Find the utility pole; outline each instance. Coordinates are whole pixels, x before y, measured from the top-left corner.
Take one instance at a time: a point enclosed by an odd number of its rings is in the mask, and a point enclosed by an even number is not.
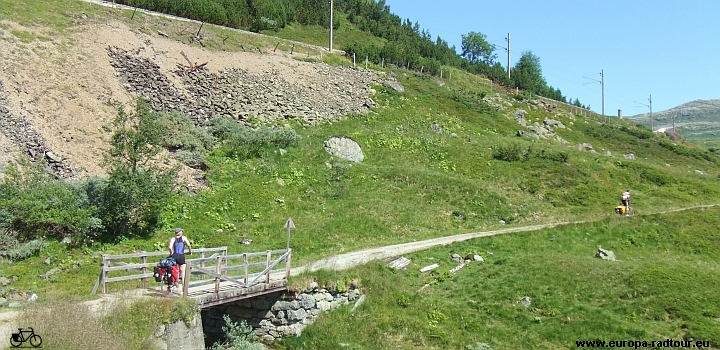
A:
[[[330,14],[329,33],[329,52],[332,53],[333,49],[333,4],[333,0],[330,0]]]
[[[655,132],[654,131],[653,121],[652,112],[652,97],[650,94],[648,101],[649,101],[649,105],[635,101],[633,102],[649,107],[650,111],[650,125],[651,131]]]
[[[673,116],[672,125],[672,130],[674,134],[675,132],[675,122],[677,115],[677,111]]]
[[[649,99],[650,117],[650,123],[651,131],[655,132],[654,131],[653,125],[652,108],[652,98],[650,93]]]
[[[510,79],[510,34],[509,32],[506,38],[505,38],[507,42],[507,47],[506,52],[507,50],[507,69],[508,79]]]
[[[600,74],[601,76],[601,86],[602,104],[602,114],[605,119],[605,122],[607,122],[605,115],[604,104],[604,73],[602,69],[601,70]]]
[[[598,80],[593,78],[582,76],[585,78],[597,82],[601,83],[601,101],[602,101],[601,105],[602,109],[602,114],[604,122],[607,122],[607,119],[605,115],[604,104],[604,70],[601,69],[600,76],[601,74],[601,80]],[[592,83],[588,83],[584,85],[590,84],[594,84]]]

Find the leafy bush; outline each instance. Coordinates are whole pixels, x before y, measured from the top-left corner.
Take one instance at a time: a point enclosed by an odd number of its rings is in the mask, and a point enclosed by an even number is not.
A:
[[[196,127],[190,117],[185,114],[177,112],[172,112],[168,113],[159,114],[157,122],[162,131],[160,145],[172,151],[181,150],[194,151],[210,149],[214,143],[214,139],[210,133],[205,129]]]
[[[226,325],[221,328],[226,333],[226,338],[225,342],[217,342],[212,346],[211,350],[248,350],[263,349],[264,347],[260,344],[254,342],[257,338],[252,327],[245,320],[241,320],[241,323],[233,322],[227,314],[223,314],[223,319]]]
[[[526,147],[516,143],[510,143],[512,144],[496,145],[492,145],[492,157],[495,159],[509,162],[522,161],[528,161],[533,158],[550,160],[551,161],[564,163],[569,160],[569,155],[567,152],[559,151],[552,151],[545,149],[539,151],[535,150],[530,146]]]
[[[0,228],[0,256],[7,258],[13,261],[19,261],[38,254],[38,253],[49,245],[44,239],[36,239],[23,243],[19,242],[10,230],[6,228]]]
[[[160,145],[173,152],[173,157],[182,163],[190,167],[198,169],[207,169],[206,158],[207,151],[213,146],[215,139],[208,130],[196,127],[190,117],[184,114],[176,112],[165,113],[160,115],[157,122],[162,130]]]
[[[639,139],[649,139],[653,137],[654,133],[650,129],[643,127],[632,127],[624,126],[624,125],[620,127],[620,130],[635,137]]]
[[[497,160],[507,161],[508,162],[523,161],[529,159],[529,148],[526,148],[516,143],[500,145],[492,145],[492,157]]]
[[[716,154],[710,151],[706,151],[699,148],[693,148],[679,144],[671,142],[667,140],[660,140],[659,145],[666,149],[667,149],[678,155],[689,157],[701,160],[712,161],[710,162],[716,163],[718,159]]]
[[[227,155],[243,159],[259,158],[263,151],[274,148],[285,148],[299,144],[300,137],[292,128],[286,127],[281,128],[271,127],[261,127],[257,129],[242,127],[227,137],[225,145],[228,148]]]
[[[102,192],[103,201],[99,209],[99,215],[105,226],[105,239],[117,240],[126,237],[146,237],[162,225],[162,212],[166,201],[172,194],[177,169],[163,169],[150,163],[161,149],[163,125],[158,114],[152,111],[142,99],[137,99],[134,113],[128,115],[121,106],[113,123],[115,131],[112,136],[108,162],[111,166],[109,179]]]
[[[141,169],[135,172],[125,167],[113,169],[103,194],[104,202],[99,211],[100,216],[105,224],[105,240],[116,241],[124,237],[147,237],[162,225],[162,212],[166,201],[172,194],[172,188],[174,184],[174,172],[165,172]]]
[[[232,134],[239,131],[243,127],[234,120],[227,118],[220,117],[216,117],[209,121],[209,132],[217,138],[223,139]]]
[[[536,155],[540,158],[550,160],[556,162],[563,163],[567,163],[569,160],[569,154],[566,152],[561,151],[553,152],[546,150],[542,150]]]
[[[187,166],[196,169],[207,170],[208,168],[205,152],[197,150],[195,151],[179,150],[174,153],[173,156],[176,159]]]
[[[25,164],[23,168],[8,167],[6,175],[0,183],[0,226],[8,229],[22,241],[36,239],[44,236],[58,238],[73,237],[72,242],[78,242],[96,238],[102,232],[102,226],[97,216],[97,208],[91,205],[89,200],[87,183],[82,183],[58,180],[38,166],[32,166]]]

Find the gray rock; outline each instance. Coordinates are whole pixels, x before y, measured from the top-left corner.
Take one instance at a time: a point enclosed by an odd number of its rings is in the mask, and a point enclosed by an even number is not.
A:
[[[365,300],[365,296],[363,295],[361,295],[356,301],[351,310],[352,311],[353,311],[362,304],[363,304]]]
[[[9,285],[9,284],[13,283],[17,280],[17,276],[12,276],[11,278],[3,277],[0,277],[0,285],[5,286]]]
[[[385,80],[387,81],[383,81],[383,85],[387,87],[389,87],[399,92],[404,92],[404,88],[399,82],[395,81]]]
[[[325,142],[325,150],[329,153],[342,159],[353,162],[362,162],[364,159],[364,155],[359,145],[353,140],[347,137],[332,137]]]
[[[311,308],[315,306],[316,301],[312,295],[303,293],[298,296],[298,299],[302,308],[307,309]]]
[[[599,248],[596,254],[596,257],[598,257],[604,260],[615,261],[616,261],[616,256],[614,252],[610,250],[604,250],[606,249]]]
[[[304,319],[308,314],[307,313],[304,309],[300,309],[296,310],[288,310],[287,313],[287,319],[290,321],[295,321]]]
[[[521,305],[527,308],[528,307],[531,305],[531,301],[530,297],[527,296],[520,298],[518,301]]]

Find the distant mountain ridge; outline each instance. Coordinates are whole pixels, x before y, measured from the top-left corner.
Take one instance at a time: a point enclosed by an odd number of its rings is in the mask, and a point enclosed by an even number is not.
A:
[[[713,99],[709,100],[695,100],[664,111],[653,112],[653,130],[672,130],[674,126],[676,132],[690,141],[702,145],[710,147],[715,147],[720,146],[720,99]],[[640,124],[650,126],[649,112],[626,117]]]

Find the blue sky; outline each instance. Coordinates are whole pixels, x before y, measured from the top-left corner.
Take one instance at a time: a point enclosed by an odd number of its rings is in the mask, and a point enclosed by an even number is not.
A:
[[[523,52],[530,51],[540,58],[543,75],[550,86],[560,89],[568,99],[577,98],[599,114],[602,110],[602,85],[600,81],[604,80],[604,109],[606,115],[617,115],[619,108],[624,116],[648,113],[651,103],[653,112],[665,110],[694,100],[720,99],[720,0],[578,0],[446,0],[442,1],[386,0],[391,12],[403,19],[409,19],[431,33],[434,41],[438,36],[461,51],[461,35],[474,31],[485,34],[491,44],[507,47],[506,38],[510,33],[511,67],[515,64]],[[506,67],[507,53],[503,48],[497,48],[498,61]]]

